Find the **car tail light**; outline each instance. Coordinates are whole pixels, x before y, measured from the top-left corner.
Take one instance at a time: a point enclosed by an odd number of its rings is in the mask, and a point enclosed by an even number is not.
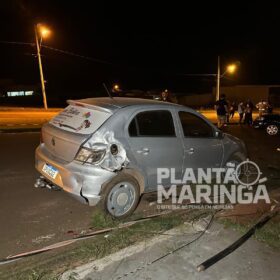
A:
[[[106,149],[102,148],[103,149],[91,149],[83,147],[82,147],[77,154],[75,158],[75,160],[83,163],[92,164],[98,164],[104,157],[106,153]]]

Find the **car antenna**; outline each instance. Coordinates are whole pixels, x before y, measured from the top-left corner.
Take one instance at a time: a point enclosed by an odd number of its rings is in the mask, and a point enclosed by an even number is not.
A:
[[[113,98],[105,83],[103,83],[103,88],[104,86],[105,90],[110,98],[113,99]]]

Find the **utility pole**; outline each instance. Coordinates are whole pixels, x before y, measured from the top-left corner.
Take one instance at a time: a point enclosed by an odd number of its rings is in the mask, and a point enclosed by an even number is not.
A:
[[[220,96],[220,56],[218,56],[217,72],[217,76],[216,91],[216,100],[219,100]]]
[[[36,24],[35,26],[35,35],[37,51],[37,55],[38,59],[39,67],[40,74],[41,84],[43,98],[44,108],[47,109],[48,109],[46,94],[45,87],[45,83],[43,73],[42,63],[41,58],[40,49],[41,47],[39,43],[38,34],[38,28]]]

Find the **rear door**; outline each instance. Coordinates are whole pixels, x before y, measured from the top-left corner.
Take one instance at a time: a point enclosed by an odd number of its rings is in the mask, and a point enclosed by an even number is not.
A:
[[[174,119],[171,111],[167,110],[148,110],[146,111],[141,111],[136,113],[128,126],[129,140],[130,147],[135,158],[139,169],[143,171],[146,176],[148,184],[147,190],[156,190],[157,186],[157,168],[174,168],[177,178],[181,178],[183,159],[183,148],[181,139],[178,135],[178,132],[174,123]],[[165,186],[171,186],[170,177],[161,183]]]

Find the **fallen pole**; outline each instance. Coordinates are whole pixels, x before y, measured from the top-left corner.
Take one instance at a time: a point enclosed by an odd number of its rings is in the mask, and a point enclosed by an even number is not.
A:
[[[219,261],[234,251],[238,248],[244,243],[255,233],[257,229],[259,229],[263,226],[273,217],[277,214],[279,210],[278,208],[278,211],[274,211],[272,212],[260,219],[258,223],[257,223],[253,226],[241,237],[231,245],[226,248],[204,262],[197,266],[197,270],[200,272],[205,270]]]
[[[146,216],[138,219],[121,224],[115,227],[113,227],[102,229],[96,231],[92,231],[88,233],[79,235],[71,239],[70,239],[53,244],[39,249],[21,253],[15,255],[11,255],[3,259],[0,259],[0,265],[8,264],[8,263],[19,260],[25,257],[28,257],[43,253],[52,250],[60,248],[71,244],[77,241],[83,240],[89,238],[99,235],[111,232],[115,230],[116,230],[129,227],[135,224],[143,221],[147,221],[161,216],[166,215],[171,213],[171,211],[165,211],[160,213]]]

